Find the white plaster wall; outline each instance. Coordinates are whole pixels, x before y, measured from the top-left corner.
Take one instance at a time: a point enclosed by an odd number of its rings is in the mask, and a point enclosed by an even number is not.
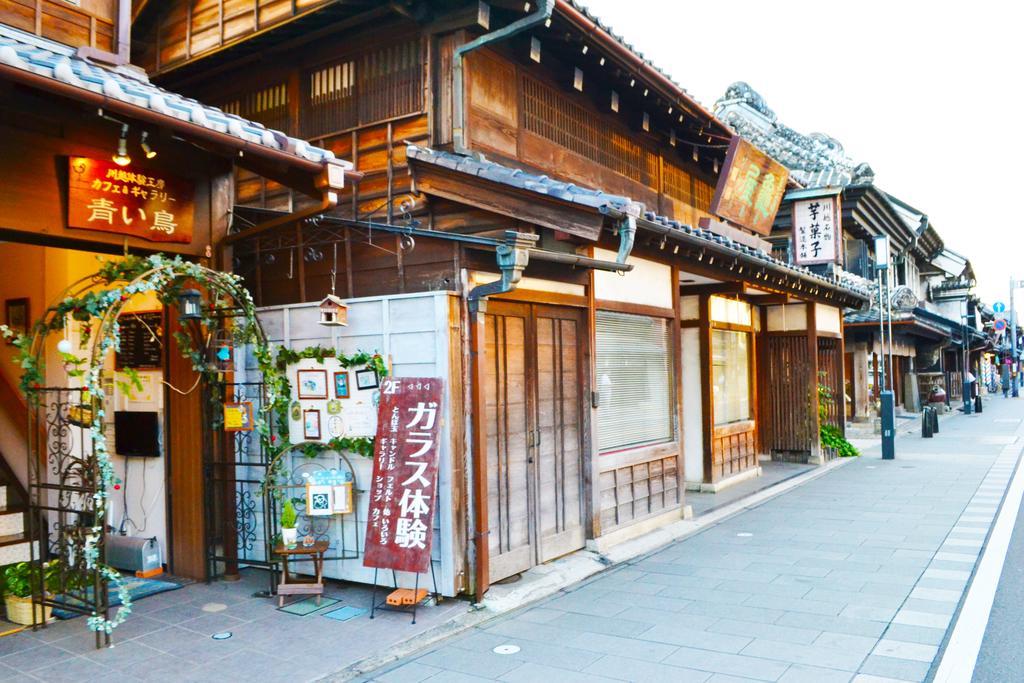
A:
[[[816,304],[816,322],[817,330],[821,332],[828,332],[840,334],[842,329],[841,324],[841,314],[839,308],[821,304]]]
[[[699,332],[698,328],[684,328],[681,332],[682,379],[684,470],[684,479],[688,482],[703,482],[704,475],[701,367]]]
[[[270,342],[298,350],[314,345],[333,346],[347,355],[359,351],[380,352],[389,363],[394,376],[442,377],[445,382],[443,406],[445,416],[451,415],[452,395],[460,396],[461,387],[452,387],[449,363],[449,293],[442,292],[348,299],[348,326],[330,328],[319,325],[317,304],[313,303],[258,309],[259,317]],[[373,570],[362,567],[361,551],[364,538],[368,500],[366,495],[372,470],[372,460],[353,454],[346,454],[356,473],[356,514],[316,518],[316,525],[329,525],[328,535],[332,543],[331,556],[340,548],[359,551],[359,558],[325,562],[324,573],[329,577],[365,583],[373,582]],[[450,420],[446,419],[442,427],[437,499],[432,552],[439,590],[447,596],[455,596],[456,559],[453,555],[452,484]],[[301,472],[345,466],[344,458],[334,451],[308,460],[300,454],[292,455],[289,465],[295,483],[301,482]],[[399,575],[400,585],[413,586],[413,575]],[[380,585],[391,585],[390,572],[381,572]],[[420,587],[429,587],[429,577],[420,577]],[[300,517],[300,534],[307,519]],[[302,489],[292,489],[292,495],[299,495]],[[249,371],[254,367],[250,358]]]
[[[635,303],[671,309],[673,305],[673,291],[672,272],[670,266],[630,256],[626,263],[633,266],[633,270],[623,274],[594,270],[595,298],[602,300]],[[594,258],[611,261],[616,259],[616,253],[608,250],[594,248]]]

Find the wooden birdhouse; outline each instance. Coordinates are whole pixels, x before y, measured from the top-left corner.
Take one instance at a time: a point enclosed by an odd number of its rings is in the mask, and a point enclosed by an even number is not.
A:
[[[347,313],[348,307],[341,299],[331,293],[319,305],[320,316],[319,323],[324,326],[347,326]]]

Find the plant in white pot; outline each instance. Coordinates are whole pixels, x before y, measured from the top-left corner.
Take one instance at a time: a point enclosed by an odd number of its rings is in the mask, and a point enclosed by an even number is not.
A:
[[[282,544],[286,547],[294,546],[297,542],[297,530],[296,526],[297,520],[297,515],[292,500],[289,498],[284,501],[282,508],[280,519],[282,530]]]
[[[33,607],[32,594],[34,586],[38,586],[41,578],[47,594],[51,594],[59,587],[60,561],[54,560],[40,565],[30,562],[22,562],[7,566],[3,573],[3,588],[7,619],[18,624],[33,625]],[[35,605],[35,614],[39,622],[50,621],[53,609],[47,605],[40,613],[40,607]]]

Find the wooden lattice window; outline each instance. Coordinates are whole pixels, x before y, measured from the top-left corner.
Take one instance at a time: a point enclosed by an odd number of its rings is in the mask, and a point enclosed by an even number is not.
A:
[[[712,200],[715,190],[714,186],[694,176],[693,180],[694,188],[692,205],[700,211],[709,212]]]
[[[226,113],[233,114],[258,122],[272,129],[288,132],[289,125],[288,98],[286,83],[279,83],[274,85],[252,92],[222,104],[221,107]]]
[[[379,121],[422,111],[423,97],[421,46],[418,38],[394,44],[354,57],[348,57],[310,71],[305,75],[304,98],[301,114],[301,131],[305,138],[314,138]]]
[[[658,156],[633,140],[627,133],[616,130],[584,107],[574,102],[556,89],[523,75],[523,108],[525,129],[634,180],[654,188],[657,182]]]
[[[693,179],[690,173],[678,167],[666,162],[663,167],[663,193],[673,198],[692,206],[694,205],[693,188]]]

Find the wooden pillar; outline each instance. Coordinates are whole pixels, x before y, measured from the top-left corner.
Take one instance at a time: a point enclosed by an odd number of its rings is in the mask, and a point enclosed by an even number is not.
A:
[[[818,341],[816,317],[816,304],[812,302],[806,302],[806,328],[808,348],[809,400],[806,404],[810,413],[807,417],[808,432],[806,436],[810,452],[811,462],[822,457],[820,446],[819,429],[820,431],[818,392],[817,388],[819,383],[818,368]]]
[[[713,412],[712,362],[710,314],[710,296],[706,294],[700,294],[699,303],[699,334],[702,401],[703,441],[704,457],[704,475],[703,479],[705,483],[712,483],[717,479],[714,475],[713,444],[714,419]]]
[[[484,595],[489,588],[489,530],[487,460],[486,403],[484,388],[486,353],[486,316],[479,301],[476,306],[470,303],[469,314],[471,382],[470,389],[472,434],[471,451],[474,510],[475,582],[475,596],[478,603],[482,601]]]

